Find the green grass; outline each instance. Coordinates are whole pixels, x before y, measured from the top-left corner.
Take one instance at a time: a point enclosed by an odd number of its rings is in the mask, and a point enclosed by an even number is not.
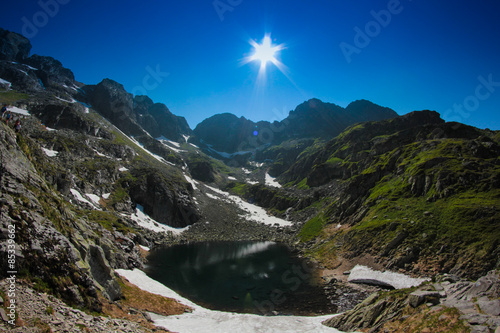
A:
[[[309,186],[307,184],[307,178],[305,178],[297,184],[297,188],[300,189],[309,189]]]
[[[133,232],[133,228],[131,228],[122,223],[116,215],[110,212],[100,211],[94,210],[87,212],[87,216],[90,221],[98,224],[102,226],[106,229],[110,231],[114,229],[126,234],[126,233]]]
[[[20,100],[30,99],[30,95],[22,93],[20,93],[14,90],[8,90],[10,91],[6,91],[0,92],[0,104],[8,104],[6,105],[12,104]]]
[[[326,220],[322,214],[319,214],[308,221],[306,222],[299,233],[299,237],[302,242],[307,242],[319,236],[321,233],[326,223]]]

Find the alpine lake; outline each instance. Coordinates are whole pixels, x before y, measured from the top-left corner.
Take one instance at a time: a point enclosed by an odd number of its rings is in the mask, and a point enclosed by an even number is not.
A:
[[[156,249],[150,253],[146,270],[147,275],[175,291],[182,296],[208,309],[241,313],[252,313],[264,315],[315,315],[333,313],[335,308],[328,299],[319,282],[319,270],[307,260],[299,257],[285,245],[272,242],[239,241],[237,242],[209,242],[191,243]]]

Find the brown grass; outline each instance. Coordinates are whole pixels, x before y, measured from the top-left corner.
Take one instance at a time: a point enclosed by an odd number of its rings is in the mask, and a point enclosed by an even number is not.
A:
[[[103,313],[108,316],[114,318],[130,320],[138,323],[146,329],[153,332],[160,333],[168,333],[169,331],[160,329],[146,319],[142,314],[138,313],[131,314],[130,310],[133,309],[141,311],[147,311],[166,316],[173,315],[178,315],[192,310],[192,309],[172,299],[144,291],[129,282],[124,278],[120,278],[120,282],[123,298],[119,302],[111,303],[103,298],[100,298],[103,308]]]
[[[123,297],[122,304],[138,310],[151,312],[166,316],[173,315],[179,315],[192,310],[192,309],[172,299],[162,296],[144,291],[122,278],[122,291]]]

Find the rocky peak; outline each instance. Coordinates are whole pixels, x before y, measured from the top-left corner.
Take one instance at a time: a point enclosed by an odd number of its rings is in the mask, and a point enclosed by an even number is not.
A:
[[[28,57],[32,47],[30,41],[22,35],[9,31],[0,28],[0,60],[13,61],[22,61]]]
[[[223,152],[232,153],[241,150],[241,144],[250,137],[255,129],[257,124],[252,121],[242,117],[239,118],[233,114],[229,113],[224,113],[222,114],[218,114],[206,119],[195,127],[194,134],[205,143],[211,145],[215,150]]]
[[[69,69],[62,66],[61,62],[51,57],[47,56],[32,55],[30,58],[25,59],[24,63],[37,69],[37,73],[39,76],[44,86],[47,87],[55,86],[59,87],[60,84],[72,85],[75,80],[74,73]]]
[[[110,79],[104,79],[97,85],[85,85],[81,90],[78,99],[88,103],[98,112],[109,120],[121,130],[130,135],[139,135],[145,133],[137,123],[134,111],[132,94],[128,93],[121,84]]]
[[[135,96],[133,101],[134,105],[134,111],[136,115],[138,123],[148,132],[154,137],[157,138],[162,136],[170,140],[177,141],[181,140],[183,135],[191,135],[191,130],[184,117],[177,116],[171,113],[167,106],[162,103],[154,103],[148,96]]]

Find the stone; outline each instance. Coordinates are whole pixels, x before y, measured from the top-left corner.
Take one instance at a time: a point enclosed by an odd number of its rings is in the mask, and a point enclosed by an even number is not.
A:
[[[471,329],[471,333],[490,333],[490,331],[488,327],[486,326],[472,326]]]
[[[3,321],[8,322],[9,320],[5,311],[3,308],[0,308],[0,316]]]
[[[415,308],[424,303],[430,303],[433,305],[439,304],[440,295],[438,292],[432,291],[422,291],[418,290],[410,294],[409,299],[409,304],[413,307]]]
[[[500,316],[500,300],[498,299],[494,300],[490,300],[486,297],[482,297],[484,298],[479,299],[476,304],[478,305],[482,312],[483,312],[489,315],[496,316]]]

